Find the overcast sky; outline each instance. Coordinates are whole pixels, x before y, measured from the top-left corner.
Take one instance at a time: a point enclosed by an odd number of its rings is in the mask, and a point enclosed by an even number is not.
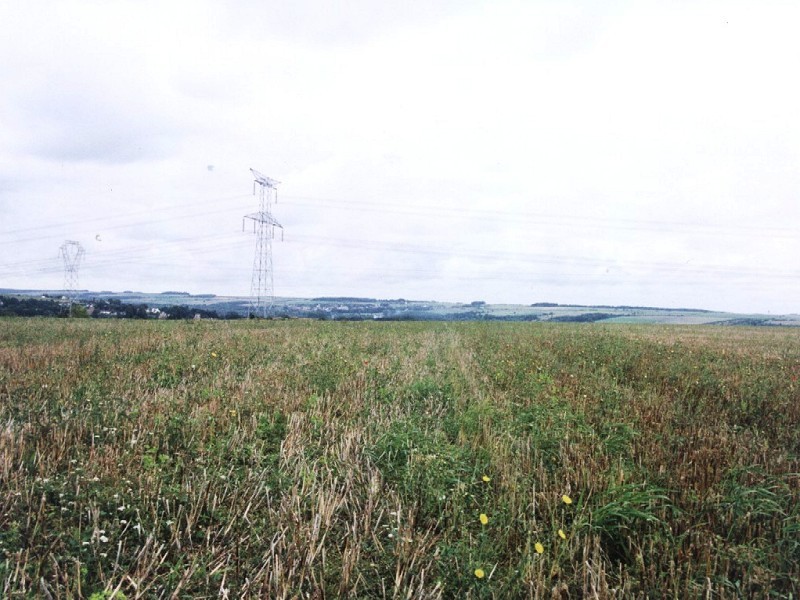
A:
[[[228,295],[249,294],[255,238],[242,230],[242,215],[256,210],[250,166],[282,182],[274,215],[285,227],[284,240],[273,245],[276,296],[342,295],[453,301],[586,303],[708,308],[744,312],[800,313],[800,34],[799,1],[643,2],[427,0],[423,2],[216,1],[40,1],[0,3],[0,287],[58,289],[64,282],[59,247],[65,239],[80,241],[86,251],[79,287],[94,290],[184,291]]]

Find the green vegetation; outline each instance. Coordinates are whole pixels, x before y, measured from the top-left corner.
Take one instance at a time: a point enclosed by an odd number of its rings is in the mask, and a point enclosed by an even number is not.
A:
[[[0,317],[11,316],[48,316],[52,317],[63,316],[67,316],[67,308],[59,301],[55,299],[46,299],[8,296],[0,295]]]
[[[0,322],[0,592],[8,598],[294,597],[512,598],[647,597],[798,597],[800,576],[800,333],[792,329],[628,326],[527,323],[337,323],[314,321],[174,321],[6,318]]]
[[[80,303],[69,304],[53,298],[31,298],[0,295],[0,317],[11,316],[54,316],[78,318],[114,318],[137,319],[159,318],[174,319],[192,319],[196,317],[208,319],[237,319],[243,317],[237,313],[228,313],[224,317],[215,311],[183,305],[172,305],[166,306],[156,312],[149,312],[146,304],[129,304],[117,299],[94,299]]]

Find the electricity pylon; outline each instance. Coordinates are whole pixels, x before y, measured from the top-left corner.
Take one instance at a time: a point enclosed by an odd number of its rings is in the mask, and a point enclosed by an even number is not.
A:
[[[59,249],[64,262],[64,287],[69,305],[71,306],[75,301],[77,294],[79,278],[79,266],[85,254],[83,247],[78,241],[66,240]]]
[[[277,202],[277,186],[280,182],[264,176],[254,169],[250,169],[254,177],[254,196],[257,190],[260,203],[260,208],[258,212],[243,216],[243,231],[245,220],[249,219],[253,221],[253,231],[256,236],[256,246],[253,267],[251,286],[250,316],[265,317],[271,312],[274,300],[273,281],[272,241],[275,237],[275,229],[280,228],[283,236],[283,226],[271,215],[271,206],[273,202]]]

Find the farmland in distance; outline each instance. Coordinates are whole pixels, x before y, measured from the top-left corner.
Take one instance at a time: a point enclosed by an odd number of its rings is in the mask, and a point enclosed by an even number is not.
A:
[[[800,331],[791,328],[697,327],[611,324],[268,321],[191,322],[6,318],[0,321],[0,591],[3,597],[95,598],[208,597],[497,598],[664,597],[797,597],[800,592]]]

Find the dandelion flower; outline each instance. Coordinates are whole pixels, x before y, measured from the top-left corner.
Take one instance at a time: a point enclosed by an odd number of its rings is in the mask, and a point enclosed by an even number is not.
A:
[[[534,548],[535,546],[535,549],[538,554],[542,554],[544,552],[544,548],[542,544],[540,542],[536,542]]]
[[[483,475],[482,477],[482,481],[486,483],[489,483],[491,480],[491,478],[486,475]]]
[[[216,358],[218,356],[216,352],[211,352],[211,356],[214,358]]]
[[[484,513],[481,513],[479,517],[481,524],[484,525],[488,524],[489,518],[488,520],[488,516]]]
[[[482,569],[479,568],[475,569],[474,574],[476,578],[481,579],[485,577],[485,573]]]
[[[572,504],[572,500],[569,495],[564,494],[566,495],[562,495],[562,500],[565,504],[569,505]]]
[[[562,539],[566,539],[567,536],[566,536],[565,532],[561,529],[559,529],[558,532],[559,537]]]

